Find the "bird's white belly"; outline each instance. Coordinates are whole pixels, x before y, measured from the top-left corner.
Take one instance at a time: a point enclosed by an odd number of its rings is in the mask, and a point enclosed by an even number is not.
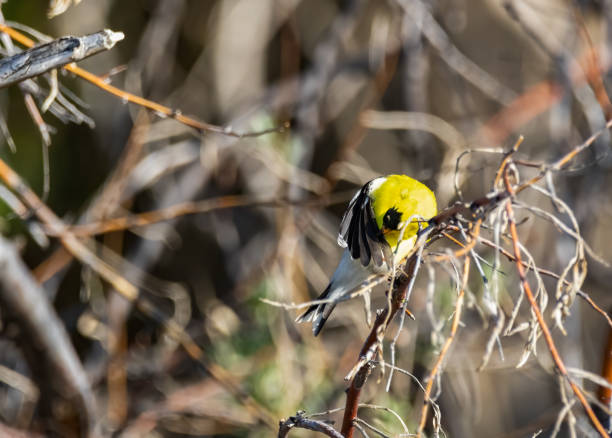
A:
[[[331,292],[332,298],[342,295],[357,288],[372,275],[377,274],[384,274],[388,272],[386,264],[376,267],[372,260],[366,268],[361,264],[360,259],[353,259],[348,250],[345,250],[338,266],[331,279],[332,288]]]
[[[330,281],[331,285],[329,298],[338,298],[356,289],[360,286],[371,276],[376,274],[383,275],[389,274],[390,270],[386,263],[376,266],[372,259],[368,266],[364,267],[361,263],[360,259],[352,259],[349,249],[345,249],[339,264]],[[394,258],[396,264],[400,263],[413,248],[416,236],[410,239],[403,240],[397,249]]]

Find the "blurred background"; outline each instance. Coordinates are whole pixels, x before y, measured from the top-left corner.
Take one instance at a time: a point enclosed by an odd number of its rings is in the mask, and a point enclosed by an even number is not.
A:
[[[403,173],[419,179],[435,191],[440,210],[459,199],[455,183],[466,201],[489,193],[502,155],[524,134],[518,158],[535,164],[554,161],[603,127],[611,112],[607,91],[612,50],[612,5],[609,1],[517,0],[337,0],[84,0],[51,19],[48,0],[4,0],[1,10],[8,25],[18,23],[48,36],[83,35],[107,28],[125,33],[125,39],[113,49],[78,64],[130,92],[241,134],[292,124],[289,130],[242,138],[193,129],[123,101],[72,75],[59,72],[61,90],[82,116],[57,109],[41,114],[52,135],[47,148],[24,103],[24,91],[16,86],[0,91],[3,140],[0,155],[65,222],[79,224],[169,207],[178,203],[214,199],[205,212],[96,236],[97,253],[140,289],[161,315],[185,330],[203,350],[209,369],[202,368],[155,320],[119,295],[92,270],[66,256],[56,238],[46,246],[32,237],[25,223],[2,203],[0,223],[43,288],[69,335],[96,397],[95,425],[100,436],[262,436],[276,435],[275,422],[303,408],[308,414],[344,407],[347,375],[369,330],[361,298],[339,305],[319,337],[313,338],[310,325],[293,322],[300,311],[271,306],[260,298],[287,303],[311,300],[323,290],[341,255],[336,239],[340,218],[355,189],[380,174]],[[478,371],[495,323],[482,279],[474,267],[470,278],[466,312],[437,387],[443,432],[450,437],[505,437],[550,436],[563,404],[546,346],[538,344],[538,354],[524,357],[528,330],[501,337],[485,369]],[[452,266],[425,260],[409,305],[417,321],[408,321],[398,340],[396,365],[424,379],[447,335],[455,299]],[[585,241],[605,260],[612,260],[609,229],[612,222],[610,136],[606,133],[553,179],[557,195],[572,208]],[[59,413],[44,413],[37,401],[48,396],[32,373],[12,324],[2,323],[0,363],[30,381],[29,392],[4,376],[0,394],[0,420],[15,429],[69,436],[57,420]],[[553,331],[567,365],[600,374],[609,327],[604,318],[578,299],[564,325],[568,335]],[[560,273],[574,256],[576,241],[526,208],[517,208],[521,238],[540,267]],[[393,409],[413,433],[419,420],[424,394],[409,376],[396,375],[388,393],[378,367],[367,384],[361,401]],[[606,311],[612,304],[610,269],[590,256],[584,290]],[[513,264],[503,261],[492,306],[509,315],[521,292]],[[389,411],[362,408],[359,416],[391,437],[407,432]],[[536,191],[524,191],[520,201],[556,213],[551,201]],[[554,307],[555,279],[545,279],[540,296],[550,295],[547,318]],[[39,77],[36,98],[40,106],[48,94],[49,80]],[[386,300],[382,290],[372,292],[372,309],[383,308]],[[589,427],[579,407],[573,411],[584,437]],[[516,325],[530,321],[526,304],[519,308]],[[431,248],[432,253],[458,248],[447,240]],[[492,264],[494,251],[478,245],[477,253]],[[224,202],[239,194],[241,207],[224,208]],[[537,167],[520,168],[523,179],[536,174]],[[342,411],[326,415],[339,427]],[[209,368],[220,369],[224,379],[213,378]],[[311,432],[295,430],[291,436],[311,436]]]

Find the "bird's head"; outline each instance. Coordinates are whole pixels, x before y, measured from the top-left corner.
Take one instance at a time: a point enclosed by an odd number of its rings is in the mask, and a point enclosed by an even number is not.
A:
[[[427,220],[437,214],[437,209],[435,195],[428,187],[416,180],[404,175],[390,175],[376,179],[372,183],[370,195],[377,225],[392,250],[396,247],[401,236],[402,241],[413,239],[419,230],[419,219]]]

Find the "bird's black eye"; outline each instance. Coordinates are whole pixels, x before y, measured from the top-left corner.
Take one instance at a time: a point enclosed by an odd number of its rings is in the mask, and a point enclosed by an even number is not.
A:
[[[402,214],[394,207],[388,209],[383,217],[383,227],[392,230],[397,230],[400,222]]]

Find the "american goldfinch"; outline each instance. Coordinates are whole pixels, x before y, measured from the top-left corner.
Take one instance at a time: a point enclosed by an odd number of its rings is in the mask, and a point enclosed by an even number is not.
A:
[[[429,219],[437,214],[435,195],[428,187],[416,180],[404,175],[389,175],[376,178],[365,184],[351,200],[341,222],[337,243],[345,250],[328,286],[317,299],[327,299],[338,300],[358,287],[373,274],[390,274],[395,264],[399,264],[408,254],[414,246],[419,228],[418,219]],[[297,318],[296,322],[313,321],[313,334],[317,336],[336,305],[336,302],[311,305],[307,311]]]

